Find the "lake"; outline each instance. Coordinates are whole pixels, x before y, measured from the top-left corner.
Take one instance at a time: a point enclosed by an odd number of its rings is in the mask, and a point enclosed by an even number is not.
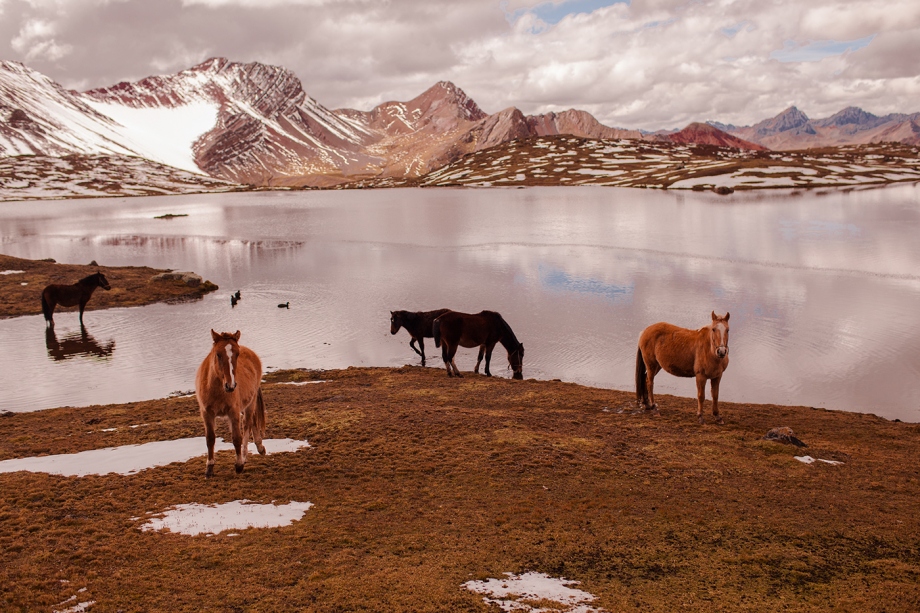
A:
[[[608,388],[634,390],[636,342],[643,327],[660,320],[695,329],[708,323],[711,311],[731,313],[731,364],[721,384],[722,400],[803,405],[870,413],[920,422],[920,189],[916,184],[858,191],[758,191],[722,197],[707,193],[589,187],[506,189],[412,189],[246,193],[0,204],[0,252],[24,258],[55,258],[58,262],[139,265],[195,271],[221,288],[198,302],[87,312],[82,335],[74,312],[57,314],[54,336],[47,335],[41,315],[0,321],[1,410],[19,411],[148,399],[193,389],[195,370],[211,345],[209,330],[242,331],[242,339],[270,368],[416,365],[407,333],[389,334],[389,309],[426,310],[445,307],[468,312],[499,310],[526,346],[524,378],[559,379]],[[660,373],[656,392],[695,396],[695,382]],[[511,376],[500,346],[493,355],[493,374]],[[477,351],[461,349],[456,362],[462,370],[472,370]],[[443,367],[431,340],[427,340],[428,366]],[[239,288],[244,298],[232,309],[228,295]],[[167,213],[189,215],[170,219],[153,219]]]

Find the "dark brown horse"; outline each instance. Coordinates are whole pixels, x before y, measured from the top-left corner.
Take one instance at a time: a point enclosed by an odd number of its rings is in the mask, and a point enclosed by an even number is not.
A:
[[[433,311],[423,312],[391,311],[391,334],[395,336],[401,327],[405,328],[411,338],[409,345],[422,359],[422,365],[425,365],[426,359],[423,339],[433,337],[432,326],[435,319],[450,310],[448,309],[439,309]],[[418,341],[419,349],[414,345]]]
[[[44,288],[41,297],[42,310],[48,326],[54,327],[53,314],[56,305],[70,307],[79,305],[79,320],[82,326],[85,307],[97,287],[101,287],[107,291],[112,288],[102,272],[96,272],[71,285],[53,284]]]
[[[479,346],[480,350],[474,372],[478,374],[480,365],[485,355],[485,375],[491,376],[490,361],[494,345],[500,342],[507,350],[509,363],[513,373],[512,379],[522,379],[522,368],[524,352],[524,345],[518,341],[510,327],[498,312],[484,311],[477,314],[468,314],[450,311],[433,320],[433,330],[435,345],[442,348],[442,356],[448,375],[462,377],[454,361],[454,357],[459,346],[470,348]]]
[[[262,376],[261,361],[252,349],[239,345],[240,332],[219,334],[211,330],[213,345],[211,350],[199,367],[196,377],[196,395],[206,432],[207,458],[206,477],[212,477],[214,468],[215,420],[219,415],[229,418],[232,440],[236,453],[235,469],[237,473],[243,472],[248,453],[248,442],[251,435],[260,454],[264,455],[266,451],[262,443],[266,422],[264,406],[260,385]]]
[[[713,402],[712,413],[718,423],[724,423],[718,409],[718,400],[720,380],[728,365],[729,312],[722,318],[711,312],[712,323],[698,330],[685,329],[663,322],[654,324],[645,329],[640,336],[636,361],[636,393],[640,409],[658,409],[654,397],[654,378],[661,369],[677,377],[695,377],[697,385],[698,417],[700,424],[704,424],[703,409],[706,381],[711,380]]]

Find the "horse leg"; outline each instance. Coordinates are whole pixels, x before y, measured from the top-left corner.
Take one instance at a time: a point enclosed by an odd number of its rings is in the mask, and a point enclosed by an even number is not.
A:
[[[708,379],[703,374],[697,374],[696,377],[697,390],[698,408],[698,420],[701,425],[705,423],[703,415],[703,404],[705,400],[705,388]]]
[[[410,348],[412,348],[414,352],[421,356],[423,355],[416,347],[415,345],[416,341],[416,337],[411,337],[410,343],[409,344]]]
[[[647,409],[650,410],[657,410],[658,406],[654,398],[654,379],[660,370],[660,367],[657,362],[653,364],[646,364],[648,400]]]
[[[426,362],[425,352],[424,347],[424,338],[419,336],[418,343],[420,348],[421,362],[422,366],[425,366]]]
[[[475,374],[479,374],[479,369],[485,353],[485,347],[487,346],[483,345],[479,347],[479,352],[475,368],[474,369]],[[488,371],[488,366],[487,369]]]
[[[235,449],[236,455],[235,469],[238,474],[243,472],[244,468],[245,460],[243,453],[243,449],[242,418],[241,412],[238,408],[229,415],[231,430],[232,441]]]
[[[446,368],[448,376],[452,377],[453,375],[451,367],[451,359],[449,355],[448,343],[446,341],[442,341],[441,347],[442,349],[442,358]]]
[[[207,457],[206,474],[206,478],[212,477],[215,462],[214,453],[214,449],[216,437],[215,432],[215,419],[214,415],[207,414],[203,416],[206,433]]]
[[[82,327],[83,324],[83,316],[86,304],[87,304],[88,300],[81,299],[79,306],[79,321]]]
[[[485,359],[485,375],[491,377],[492,375],[490,371],[490,363],[492,355],[493,350],[495,345],[494,344],[490,346],[486,346]]]
[[[461,378],[463,377],[455,363],[454,359],[456,352],[459,347],[459,343],[450,350],[449,355],[450,367],[452,367],[454,375]]]
[[[711,387],[713,403],[712,413],[718,424],[724,424],[724,421],[718,410],[718,404],[719,388],[721,377],[711,379]]]

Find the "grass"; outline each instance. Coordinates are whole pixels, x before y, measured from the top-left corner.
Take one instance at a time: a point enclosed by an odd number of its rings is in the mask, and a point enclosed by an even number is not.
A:
[[[41,293],[48,284],[71,284],[98,271],[104,274],[112,288],[108,291],[98,288],[87,305],[86,311],[120,307],[139,306],[153,303],[198,299],[219,287],[207,280],[197,287],[190,287],[181,281],[165,281],[149,282],[152,276],[166,271],[145,267],[115,267],[88,265],[59,264],[52,261],[23,259],[0,254],[0,271],[11,270],[22,270],[22,274],[0,275],[0,319],[28,315],[41,314]],[[55,313],[79,311],[78,307],[63,307],[59,305],[55,309]]]
[[[633,412],[633,394],[551,381],[515,381],[477,376],[449,380],[441,369],[407,367],[274,373],[263,386],[271,438],[308,438],[311,450],[251,458],[243,475],[234,475],[232,453],[219,453],[214,479],[204,480],[205,458],[124,476],[69,478],[27,473],[0,474],[0,609],[15,611],[48,610],[85,587],[79,601],[96,600],[90,611],[490,611],[480,596],[461,588],[463,582],[530,570],[581,581],[578,588],[598,596],[593,605],[612,611],[903,611],[920,609],[920,518],[916,512],[920,472],[916,464],[920,427],[867,415],[794,407],[724,403],[726,426],[696,425],[694,399],[660,396],[661,416]],[[194,398],[174,398],[118,405],[59,409],[2,417],[1,459],[203,435]],[[290,527],[240,531],[240,536],[193,537],[140,531],[134,518],[182,503],[219,503],[240,499],[262,503],[311,502],[317,505]],[[788,425],[810,446],[803,450],[761,440],[770,427]],[[846,462],[840,466],[800,464],[792,455],[803,454]],[[282,380],[325,379],[317,385],[275,385]]]

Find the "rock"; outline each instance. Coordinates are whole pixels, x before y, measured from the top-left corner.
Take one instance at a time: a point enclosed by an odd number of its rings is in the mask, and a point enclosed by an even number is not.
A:
[[[192,272],[186,272],[176,271],[174,272],[166,272],[158,274],[151,278],[151,281],[157,282],[160,281],[180,281],[191,287],[197,287],[201,285],[203,281],[201,276]]]
[[[718,186],[714,187],[712,191],[719,195],[728,195],[733,193],[734,189],[730,187],[726,186]]]
[[[764,440],[768,440],[785,444],[791,444],[800,447],[808,447],[805,443],[798,439],[792,429],[788,427],[777,427],[768,431],[768,432],[763,438]]]
[[[44,262],[51,263],[56,263],[56,260],[52,258],[45,258],[38,261]]]
[[[94,266],[98,267],[100,265],[95,261],[97,260],[93,260],[87,265],[90,266]]]

